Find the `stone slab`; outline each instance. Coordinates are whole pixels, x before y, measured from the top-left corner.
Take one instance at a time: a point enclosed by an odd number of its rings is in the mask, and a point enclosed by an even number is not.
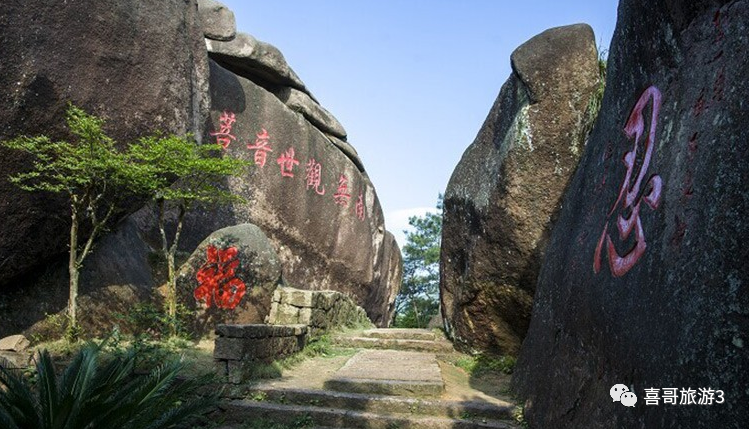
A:
[[[285,325],[252,324],[240,325],[218,324],[216,328],[216,334],[223,337],[238,338],[256,338],[283,337],[303,335],[307,333],[307,326],[299,324]]]
[[[372,329],[363,331],[361,336],[373,338],[394,339],[428,340],[432,341],[436,340],[436,336],[434,332],[426,329],[389,328],[391,329]]]
[[[444,390],[444,384],[435,354],[392,350],[364,350],[354,356],[325,383],[325,387],[334,390],[362,393],[369,393],[393,395],[439,396]]]

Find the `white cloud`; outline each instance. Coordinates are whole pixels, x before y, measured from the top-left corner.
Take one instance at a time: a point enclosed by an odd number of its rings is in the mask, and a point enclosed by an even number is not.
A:
[[[412,227],[408,224],[408,219],[413,216],[423,216],[427,213],[436,213],[437,209],[434,207],[418,207],[393,211],[384,214],[385,218],[385,223],[387,230],[393,233],[400,248],[406,243],[404,230],[411,230]]]

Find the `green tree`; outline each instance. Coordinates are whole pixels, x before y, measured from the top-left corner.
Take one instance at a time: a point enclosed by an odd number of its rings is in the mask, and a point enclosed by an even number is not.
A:
[[[437,212],[409,218],[409,225],[413,227],[413,231],[404,231],[406,235],[406,242],[402,249],[403,257],[403,278],[400,292],[396,298],[396,308],[394,325],[400,327],[426,327],[430,318],[436,314],[439,309],[438,301],[439,295],[439,266],[441,239],[443,195],[438,196]]]
[[[29,171],[18,173],[9,177],[10,181],[25,191],[43,191],[66,195],[70,208],[71,223],[69,238],[69,298],[67,311],[70,323],[68,328],[69,338],[73,340],[78,337],[77,306],[79,272],[86,257],[90,254],[95,239],[106,225],[122,200],[136,193],[141,183],[138,178],[139,170],[129,167],[126,154],[117,150],[115,142],[102,131],[103,120],[87,114],[80,108],[70,105],[66,113],[67,127],[74,138],[70,141],[53,142],[46,136],[29,137],[25,136],[2,142],[4,147],[28,153],[31,157],[33,168]],[[88,225],[91,233],[83,240],[80,233],[82,225]]]
[[[11,429],[79,429],[86,428],[153,429],[183,427],[178,425],[187,419],[208,410],[217,403],[217,396],[197,397],[194,391],[207,382],[207,377],[178,380],[177,377],[186,365],[180,360],[170,360],[153,369],[148,376],[134,374],[136,354],[131,348],[124,356],[110,359],[105,363],[101,362],[99,346],[88,345],[75,355],[71,362],[60,376],[56,376],[54,364],[45,349],[36,357],[36,375],[32,382],[19,371],[10,369],[0,357],[0,427]]]
[[[234,158],[221,156],[222,148],[220,144],[211,144],[199,145],[191,139],[173,136],[163,137],[153,136],[141,139],[131,147],[131,160],[142,169],[142,173],[149,196],[155,201],[158,213],[158,223],[161,240],[161,252],[167,264],[168,279],[165,303],[167,316],[170,320],[170,333],[176,335],[176,321],[177,305],[175,257],[186,213],[197,204],[216,204],[243,201],[241,197],[232,193],[221,186],[221,181],[229,177],[238,175],[252,163]],[[177,213],[176,227],[171,239],[167,234],[165,215],[173,208]]]

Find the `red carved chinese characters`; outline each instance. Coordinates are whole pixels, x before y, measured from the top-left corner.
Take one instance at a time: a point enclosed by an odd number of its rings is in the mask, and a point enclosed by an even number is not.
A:
[[[359,220],[362,221],[365,219],[365,207],[362,193],[360,193],[357,202],[355,206],[356,215]]]
[[[308,189],[312,188],[319,195],[325,195],[325,190],[323,185],[321,188],[321,164],[316,162],[314,159],[310,159],[306,165],[305,169],[306,173],[306,188]]]
[[[247,149],[255,150],[254,159],[255,163],[262,168],[265,165],[267,157],[267,152],[273,152],[269,145],[269,141],[270,137],[266,129],[263,128],[261,132],[257,134],[257,137],[253,145],[247,144]]]
[[[645,192],[641,192],[646,174],[653,155],[658,117],[661,105],[661,93],[656,87],[652,86],[645,90],[633,109],[623,131],[627,137],[634,140],[633,149],[624,155],[623,161],[627,169],[619,194],[608,215],[606,223],[595,250],[593,267],[596,274],[601,271],[601,256],[604,240],[606,244],[609,267],[613,276],[618,277],[623,276],[637,263],[644,253],[647,246],[640,216],[640,208],[643,201],[654,210],[658,208],[661,198],[662,180],[659,175],[652,175],[645,184]],[[617,209],[619,209],[616,222],[620,240],[625,241],[634,230],[635,246],[623,256],[619,255],[607,230],[612,216]],[[648,132],[644,144],[644,155],[638,172],[634,178],[638,148],[645,129],[643,111],[652,99],[652,110]]]
[[[350,200],[351,196],[348,192],[348,180],[345,175],[341,174],[339,178],[339,182],[337,190],[334,196],[335,203],[342,206],[346,206]]]
[[[295,159],[295,152],[293,147],[284,152],[277,160],[277,164],[281,167],[281,173],[282,177],[294,177],[293,170],[294,166],[299,164],[299,161]]]
[[[232,140],[234,140],[237,138],[231,134],[232,126],[236,119],[234,112],[224,111],[221,115],[219,119],[220,127],[218,132],[211,132],[210,135],[216,137],[216,143],[222,145],[224,149],[227,149]]]
[[[246,291],[245,283],[235,276],[235,272],[239,265],[237,257],[237,247],[230,247],[226,249],[220,249],[210,244],[206,250],[207,260],[198,271],[196,275],[199,285],[194,291],[194,296],[196,300],[205,302],[207,307],[215,306],[224,309],[234,309],[240,302]]]

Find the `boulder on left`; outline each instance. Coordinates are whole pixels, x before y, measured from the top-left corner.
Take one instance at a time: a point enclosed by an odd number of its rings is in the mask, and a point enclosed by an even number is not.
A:
[[[70,138],[63,128],[63,115],[69,101],[106,120],[105,132],[116,140],[123,143],[158,130],[169,133],[202,135],[209,105],[207,86],[207,54],[195,1],[159,0],[102,0],[69,2],[63,7],[55,2],[6,2],[0,10],[0,65],[0,140],[7,140],[20,135],[46,135],[55,140]],[[4,220],[0,225],[0,290],[6,289],[14,280],[66,251],[69,209],[62,199],[46,194],[34,194],[21,191],[6,180],[7,175],[27,170],[30,165],[30,158],[0,147],[0,214]]]

